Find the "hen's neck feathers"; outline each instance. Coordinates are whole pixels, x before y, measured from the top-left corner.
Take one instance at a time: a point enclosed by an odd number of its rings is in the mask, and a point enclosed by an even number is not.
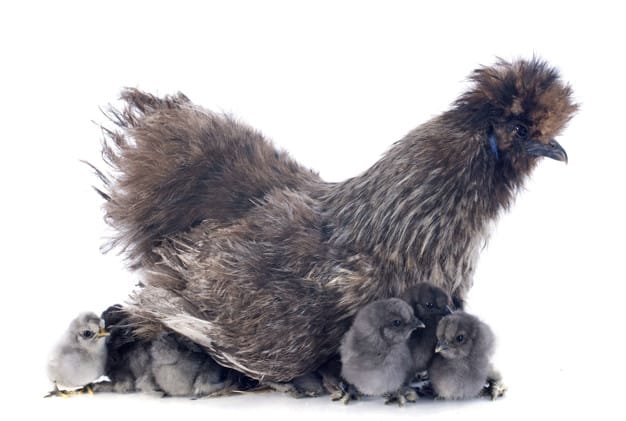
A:
[[[480,247],[486,238],[489,222],[496,218],[500,211],[509,207],[516,190],[521,186],[524,176],[513,171],[510,161],[494,155],[489,145],[487,131],[464,131],[454,111],[450,111],[417,128],[393,146],[379,161],[363,174],[336,185],[326,198],[329,218],[337,224],[330,241],[339,246],[368,253],[409,270],[413,267],[440,267],[444,278],[472,272],[472,267],[457,267],[457,275],[445,274],[447,265],[472,265],[470,256]],[[446,284],[448,292],[455,289]],[[460,284],[461,279],[449,279]]]

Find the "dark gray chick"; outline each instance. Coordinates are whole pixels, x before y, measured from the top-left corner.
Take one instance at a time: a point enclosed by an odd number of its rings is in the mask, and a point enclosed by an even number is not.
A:
[[[414,366],[416,373],[421,373],[427,370],[434,354],[437,340],[436,335],[437,326],[442,317],[451,314],[452,301],[449,295],[442,289],[430,283],[421,283],[416,286],[407,290],[402,297],[412,308],[416,317],[425,324],[425,328],[414,330],[409,340],[409,347],[412,353]]]
[[[105,374],[105,365],[107,354],[105,342],[102,338],[108,335],[104,328],[104,321],[93,312],[82,312],[74,319],[51,353],[47,365],[47,373],[55,388],[48,396],[63,394],[59,389],[59,385],[63,388],[78,388],[89,384]]]
[[[429,374],[434,393],[438,398],[447,399],[463,399],[477,397],[486,385],[492,369],[490,362],[490,358],[494,351],[495,338],[490,328],[476,317],[467,313],[459,311],[443,318],[440,322],[437,329],[437,347],[429,370]]]
[[[138,391],[151,392],[156,391],[157,387],[152,376],[150,350],[151,342],[139,338],[135,335],[127,312],[121,305],[112,305],[101,314],[111,335],[107,339],[107,356],[105,372],[110,381],[94,385],[94,390],[98,392],[129,393]]]
[[[385,396],[389,401],[396,400],[401,404],[405,401],[403,388],[414,372],[411,353],[408,346],[408,340],[414,329],[424,327],[423,323],[415,317],[411,308],[405,301],[396,298],[371,302],[358,312],[352,325],[341,341],[340,350],[342,365],[341,376],[362,394],[373,396]],[[353,391],[349,391],[343,399],[346,403],[352,397]]]

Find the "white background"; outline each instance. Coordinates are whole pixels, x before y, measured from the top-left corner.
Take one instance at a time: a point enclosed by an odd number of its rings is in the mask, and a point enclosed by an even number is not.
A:
[[[0,5],[0,127],[2,303],[0,318],[2,412],[18,411],[49,419],[130,419],[130,415],[161,419],[233,416],[312,419],[377,418],[386,415],[440,419],[524,419],[530,416],[568,418],[576,416],[623,419],[625,317],[620,307],[625,298],[624,251],[624,64],[624,11],[600,0],[583,6],[542,2],[437,2],[437,6],[406,2],[207,2],[201,7],[191,2],[24,2]],[[558,67],[573,87],[582,109],[559,140],[569,153],[570,165],[548,160],[541,164],[509,213],[503,216],[481,259],[469,303],[470,309],[492,325],[500,341],[496,359],[511,390],[505,399],[495,402],[423,402],[401,409],[367,401],[344,407],[326,399],[294,400],[277,394],[192,401],[132,395],[42,399],[49,387],[44,370],[47,351],[75,314],[84,309],[100,310],[125,298],[136,280],[115,254],[101,255],[98,248],[106,234],[99,198],[89,186],[97,181],[80,158],[99,164],[99,129],[92,121],[105,121],[98,108],[115,101],[122,86],[134,86],[160,95],[182,91],[198,104],[231,113],[254,126],[304,164],[319,171],[326,180],[339,181],[362,172],[407,131],[447,108],[463,89],[465,77],[480,64],[537,54]]]

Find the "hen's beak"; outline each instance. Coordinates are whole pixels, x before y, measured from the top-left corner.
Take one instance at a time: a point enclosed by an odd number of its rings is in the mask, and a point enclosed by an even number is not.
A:
[[[101,326],[97,335],[98,338],[107,337],[105,336],[110,336],[110,332],[107,331],[103,328]]]
[[[568,157],[566,152],[564,149],[556,140],[552,139],[546,144],[538,141],[532,140],[529,141],[525,144],[527,153],[534,156],[542,156],[550,158],[567,163],[568,161]]]

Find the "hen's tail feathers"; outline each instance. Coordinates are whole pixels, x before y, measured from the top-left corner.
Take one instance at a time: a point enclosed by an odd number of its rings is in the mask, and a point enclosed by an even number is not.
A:
[[[301,188],[302,184],[318,179],[316,175],[298,165],[283,152],[278,151],[259,133],[227,116],[218,115],[194,105],[182,94],[160,98],[134,89],[125,89],[120,96],[125,105],[119,109],[111,108],[105,113],[115,127],[103,129],[103,157],[111,171],[106,175],[92,166],[104,185],[103,191],[96,189],[105,200],[105,219],[116,230],[107,250],[117,247],[121,249],[132,268],[146,267],[160,260],[154,251],[165,238],[186,231],[208,218],[217,223],[225,223],[241,216],[269,191],[275,188]]]

